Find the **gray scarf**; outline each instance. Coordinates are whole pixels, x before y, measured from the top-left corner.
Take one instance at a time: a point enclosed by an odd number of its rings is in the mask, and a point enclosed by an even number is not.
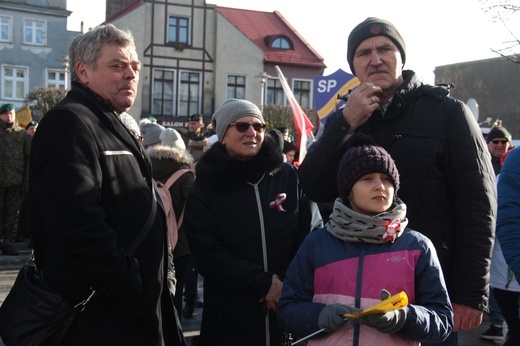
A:
[[[352,242],[373,243],[378,244],[388,242],[393,242],[397,237],[401,236],[408,222],[406,215],[406,206],[403,201],[396,197],[391,207],[386,211],[373,216],[357,213],[345,205],[341,198],[337,198],[334,204],[334,209],[326,226],[327,231],[337,238],[346,242]]]

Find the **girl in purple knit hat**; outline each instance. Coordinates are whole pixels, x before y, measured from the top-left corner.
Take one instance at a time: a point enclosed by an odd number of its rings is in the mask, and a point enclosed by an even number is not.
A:
[[[307,236],[288,269],[278,307],[278,317],[283,328],[297,340],[323,329],[307,341],[307,345],[415,345],[440,342],[447,338],[453,327],[453,312],[436,252],[430,240],[422,234],[407,227],[406,206],[397,196],[399,185],[399,176],[395,163],[388,153],[368,136],[360,133],[351,136],[346,144],[348,148],[341,160],[338,171],[338,195],[329,221],[324,228],[314,231]],[[404,291],[408,297],[409,305],[391,311],[354,318],[343,315],[357,313],[389,297]]]

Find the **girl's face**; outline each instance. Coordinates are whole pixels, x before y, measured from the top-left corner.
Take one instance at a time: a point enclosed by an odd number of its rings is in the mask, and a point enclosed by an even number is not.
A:
[[[369,173],[358,179],[352,188],[349,198],[350,205],[353,210],[359,213],[367,215],[375,215],[380,213],[389,209],[393,202],[394,192],[395,189],[391,178],[387,174],[381,173]]]

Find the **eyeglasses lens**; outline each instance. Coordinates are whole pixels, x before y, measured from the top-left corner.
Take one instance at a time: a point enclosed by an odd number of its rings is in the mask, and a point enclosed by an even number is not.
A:
[[[493,142],[492,140],[493,144],[497,144],[501,143],[502,144],[506,144],[507,142],[507,140],[493,140]]]
[[[266,127],[266,125],[265,124],[257,123],[249,124],[251,123],[242,122],[238,122],[234,124],[238,132],[243,133],[247,132],[250,126],[252,126],[255,131],[259,133],[263,133]]]

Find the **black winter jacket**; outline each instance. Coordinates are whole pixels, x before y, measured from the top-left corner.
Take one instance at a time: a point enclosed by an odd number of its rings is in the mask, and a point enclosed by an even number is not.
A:
[[[261,150],[255,158],[244,161],[231,158],[222,144],[218,141],[205,154],[196,167],[196,178],[189,195],[185,213],[184,226],[199,272],[204,278],[204,309],[201,328],[201,345],[266,345],[266,334],[270,336],[272,345],[280,344],[281,332],[275,313],[269,311],[270,331],[266,333],[265,321],[267,309],[259,300],[267,295],[272,281],[272,275],[276,274],[283,280],[286,270],[304,238],[308,233],[323,224],[316,204],[307,199],[300,188],[295,168],[283,162],[281,151],[272,141],[264,140]],[[285,201],[278,207],[272,203],[281,192],[286,194]],[[267,255],[263,255],[263,243]]]
[[[116,113],[93,93],[76,84],[64,99],[44,116],[33,139],[30,169],[30,198],[32,238],[37,264],[42,269],[51,287],[71,302],[77,303],[86,298],[92,286],[103,294],[95,296],[78,318],[72,329],[70,345],[112,345],[121,344],[144,345],[171,345],[167,336],[175,325],[173,306],[166,283],[167,257],[165,218],[162,208],[158,207],[154,225],[132,258],[124,252],[140,231],[150,213],[152,204],[151,181],[152,177],[151,164],[142,147],[118,119]],[[163,344],[163,332],[166,339]]]
[[[468,107],[460,101],[448,96],[448,91],[444,88],[422,84],[412,71],[404,71],[405,82],[395,92],[391,103],[383,117],[379,111],[374,112],[367,122],[357,130],[372,136],[378,144],[385,148],[395,160],[400,175],[401,187],[398,194],[408,207],[409,226],[429,237],[435,245],[444,273],[452,302],[466,305],[483,310],[487,310],[489,266],[495,226],[496,210],[496,185],[489,152],[477,124]],[[336,176],[340,159],[345,151],[345,139],[349,126],[340,109],[329,116],[323,134],[308,152],[299,170],[301,183],[307,196],[316,202],[333,202],[338,195]]]

